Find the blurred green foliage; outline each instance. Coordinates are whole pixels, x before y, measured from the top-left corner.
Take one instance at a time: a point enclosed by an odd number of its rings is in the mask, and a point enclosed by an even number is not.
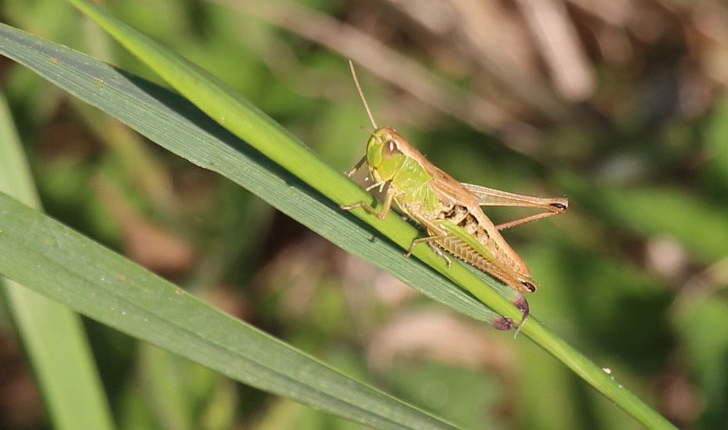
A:
[[[728,422],[728,336],[723,328],[728,326],[728,104],[722,89],[728,77],[709,67],[728,54],[700,25],[712,9],[727,12],[719,1],[665,8],[661,2],[625,2],[633,20],[611,21],[602,12],[568,6],[567,24],[578,30],[572,42],[582,48],[595,89],[577,101],[555,89],[527,20],[516,10],[496,10],[500,17],[534,39],[505,39],[496,53],[528,51],[540,60],[499,64],[516,79],[524,74],[534,81],[507,82],[475,56],[476,51],[451,34],[441,34],[393,4],[323,0],[278,4],[153,1],[108,2],[114,14],[224,80],[344,172],[361,155],[369,127],[342,56],[292,30],[312,17],[298,14],[300,6],[339,20],[383,42],[378,51],[353,41],[346,55],[359,61],[362,85],[379,125],[394,125],[435,163],[462,181],[528,194],[569,196],[571,207],[563,216],[504,233],[543,287],[528,299],[535,316],[612,373],[680,427],[720,429]],[[453,344],[443,344],[416,331],[397,335],[402,315],[417,316],[425,329],[432,305],[385,276],[348,257],[230,183],[162,151],[7,60],[0,75],[47,211],[55,218],[108,245],[295,346],[467,428],[637,428],[637,424],[533,345],[448,314],[461,330],[482,330],[478,338],[451,333]],[[114,412],[121,428],[351,428],[355,425],[227,381],[222,377],[89,322],[92,344]],[[159,81],[145,67],[62,1],[0,2],[3,22],[104,59],[125,70]],[[478,121],[466,101],[436,109],[421,100],[430,96],[373,77],[377,68],[408,72],[406,63],[385,63],[391,49],[427,66],[433,88],[443,81],[495,104],[508,121]],[[44,425],[42,411],[31,400],[24,409],[0,402],[0,427],[20,429]],[[533,100],[511,88],[535,84],[547,90],[548,110],[534,92]],[[664,24],[646,36],[637,26],[641,19]],[[17,349],[0,355],[0,370],[17,357]],[[495,220],[513,216],[513,211],[492,211]],[[374,366],[379,353],[391,359],[387,366]],[[184,416],[164,416],[160,411],[182,411]],[[728,23],[716,18],[713,24],[726,31]],[[6,383],[0,390],[21,389]],[[341,40],[352,37],[341,29]]]

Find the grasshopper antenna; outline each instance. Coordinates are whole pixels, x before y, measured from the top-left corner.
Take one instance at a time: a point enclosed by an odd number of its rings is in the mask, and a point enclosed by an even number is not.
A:
[[[364,105],[366,112],[371,123],[375,130],[378,128],[374,120],[358,80],[353,62],[349,59],[348,61],[351,73],[355,84],[361,99]]]

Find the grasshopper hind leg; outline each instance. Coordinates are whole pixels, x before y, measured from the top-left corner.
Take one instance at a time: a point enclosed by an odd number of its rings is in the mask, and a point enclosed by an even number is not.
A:
[[[411,255],[415,246],[420,243],[426,243],[436,254],[447,262],[448,269],[452,267],[452,261],[449,255],[444,252],[441,247],[438,246],[436,241],[442,237],[436,236],[430,236],[413,240],[408,250],[403,256],[408,259]],[[523,316],[518,326],[518,330],[516,331],[516,335],[527,318],[529,314],[529,306],[524,296],[515,292],[516,296],[511,301],[521,312]],[[502,315],[497,315],[489,323],[496,329],[502,331],[507,331],[511,329],[514,324],[513,320]]]
[[[452,261],[450,257],[436,244],[436,241],[441,238],[438,236],[427,236],[429,237],[420,238],[413,240],[410,246],[405,254],[404,253],[405,258],[409,258],[412,254],[415,246],[420,243],[426,243],[433,251],[437,255],[445,260],[447,264],[448,269],[452,267]]]

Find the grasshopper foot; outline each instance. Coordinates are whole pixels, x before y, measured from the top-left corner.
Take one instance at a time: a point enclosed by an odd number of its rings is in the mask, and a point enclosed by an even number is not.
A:
[[[447,266],[449,270],[452,266],[452,261],[442,250],[442,249],[433,242],[427,242],[428,246],[440,257],[444,259],[447,263]]]
[[[491,320],[491,324],[496,330],[506,331],[510,330],[513,326],[513,322],[510,318],[503,316],[497,316],[492,322]]]

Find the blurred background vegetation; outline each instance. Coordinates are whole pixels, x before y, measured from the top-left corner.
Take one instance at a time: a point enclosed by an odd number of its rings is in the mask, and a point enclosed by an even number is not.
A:
[[[114,14],[224,80],[343,172],[361,157],[370,128],[345,63],[353,58],[377,123],[396,127],[433,162],[462,181],[524,194],[568,196],[572,205],[565,215],[507,231],[504,235],[525,260],[542,289],[529,297],[533,315],[616,377],[681,428],[720,429],[728,423],[728,175],[728,105],[723,89],[728,81],[728,9],[723,2],[553,0],[453,1],[408,2],[400,0],[212,1],[130,0],[106,2]],[[494,331],[426,299],[387,275],[348,255],[229,182],[173,156],[7,59],[0,59],[0,79],[27,152],[46,212],[222,308],[364,381],[469,428],[639,428],[636,423],[525,338]],[[119,428],[185,428],[162,414],[167,396],[185,397],[188,428],[354,428],[358,426],[244,386],[87,320],[92,345]],[[0,20],[155,81],[159,79],[67,4],[53,0],[0,1]],[[46,423],[41,401],[6,312],[0,323],[0,429],[42,428]],[[497,222],[515,217],[520,211],[487,210]],[[178,389],[165,392],[156,381],[162,371]]]

